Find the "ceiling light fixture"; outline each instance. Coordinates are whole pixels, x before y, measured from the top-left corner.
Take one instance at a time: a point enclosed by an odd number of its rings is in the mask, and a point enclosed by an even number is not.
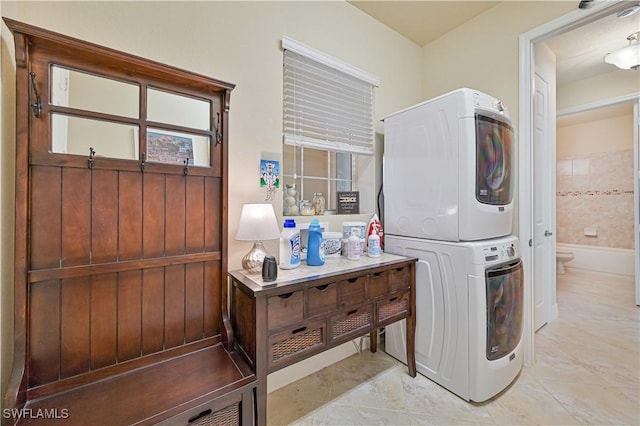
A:
[[[638,69],[640,66],[640,31],[627,36],[627,40],[629,40],[629,45],[610,53],[606,54],[603,60],[607,63],[612,64],[622,69]]]
[[[588,9],[594,6],[593,0],[581,0],[579,4],[579,9]]]
[[[618,18],[624,18],[635,14],[639,12],[640,10],[640,3],[635,5],[634,5],[627,8],[618,12],[617,15]]]

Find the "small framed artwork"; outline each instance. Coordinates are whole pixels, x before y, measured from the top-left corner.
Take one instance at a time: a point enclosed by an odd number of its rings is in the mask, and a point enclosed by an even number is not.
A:
[[[260,162],[260,187],[266,187],[267,191],[267,195],[265,201],[272,201],[275,197],[275,191],[280,185],[280,161],[271,159],[264,158],[264,154]]]
[[[359,191],[349,191],[345,192],[337,192],[337,214],[359,214]]]
[[[147,153],[146,157],[147,161],[174,164],[185,164],[186,160],[188,165],[194,165],[194,160],[193,141],[190,137],[181,136],[165,133],[153,132],[149,131],[147,134]]]
[[[260,187],[268,187],[272,186],[275,188],[279,188],[280,174],[280,161],[263,159],[260,162]]]

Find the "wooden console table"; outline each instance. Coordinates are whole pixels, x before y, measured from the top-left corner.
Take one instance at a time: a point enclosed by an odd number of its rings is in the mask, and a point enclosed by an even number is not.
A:
[[[258,380],[255,399],[256,405],[256,425],[266,425],[267,374],[273,372],[365,334],[370,334],[370,351],[377,352],[377,331],[383,326],[407,318],[407,355],[409,375],[416,377],[414,336],[415,338],[415,275],[416,259],[387,254],[377,258],[362,257],[359,261],[350,261],[343,257],[327,259],[325,265],[318,267],[304,265],[292,270],[278,270],[278,280],[264,283],[260,274],[250,274],[240,270],[230,272],[231,289],[230,296],[230,315],[236,347],[252,365]]]

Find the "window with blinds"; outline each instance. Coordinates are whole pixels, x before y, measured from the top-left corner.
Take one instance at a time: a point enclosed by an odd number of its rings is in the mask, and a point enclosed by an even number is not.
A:
[[[372,155],[374,136],[373,111],[374,92],[371,84],[290,50],[285,50],[284,57],[284,131],[285,143],[335,151]]]
[[[379,83],[376,77],[332,57],[284,36],[281,44],[284,50],[283,69],[283,129],[284,133],[283,164],[283,176],[286,186],[295,185],[301,199],[311,199],[315,193],[322,192],[326,199],[328,208],[335,209],[336,192],[358,190],[360,156],[373,156],[375,147],[374,112],[374,90]]]

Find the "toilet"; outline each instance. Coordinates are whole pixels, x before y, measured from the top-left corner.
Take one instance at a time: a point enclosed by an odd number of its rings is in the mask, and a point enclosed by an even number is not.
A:
[[[569,262],[574,259],[574,255],[572,251],[564,249],[556,249],[557,269],[557,274],[565,274],[565,264]]]

